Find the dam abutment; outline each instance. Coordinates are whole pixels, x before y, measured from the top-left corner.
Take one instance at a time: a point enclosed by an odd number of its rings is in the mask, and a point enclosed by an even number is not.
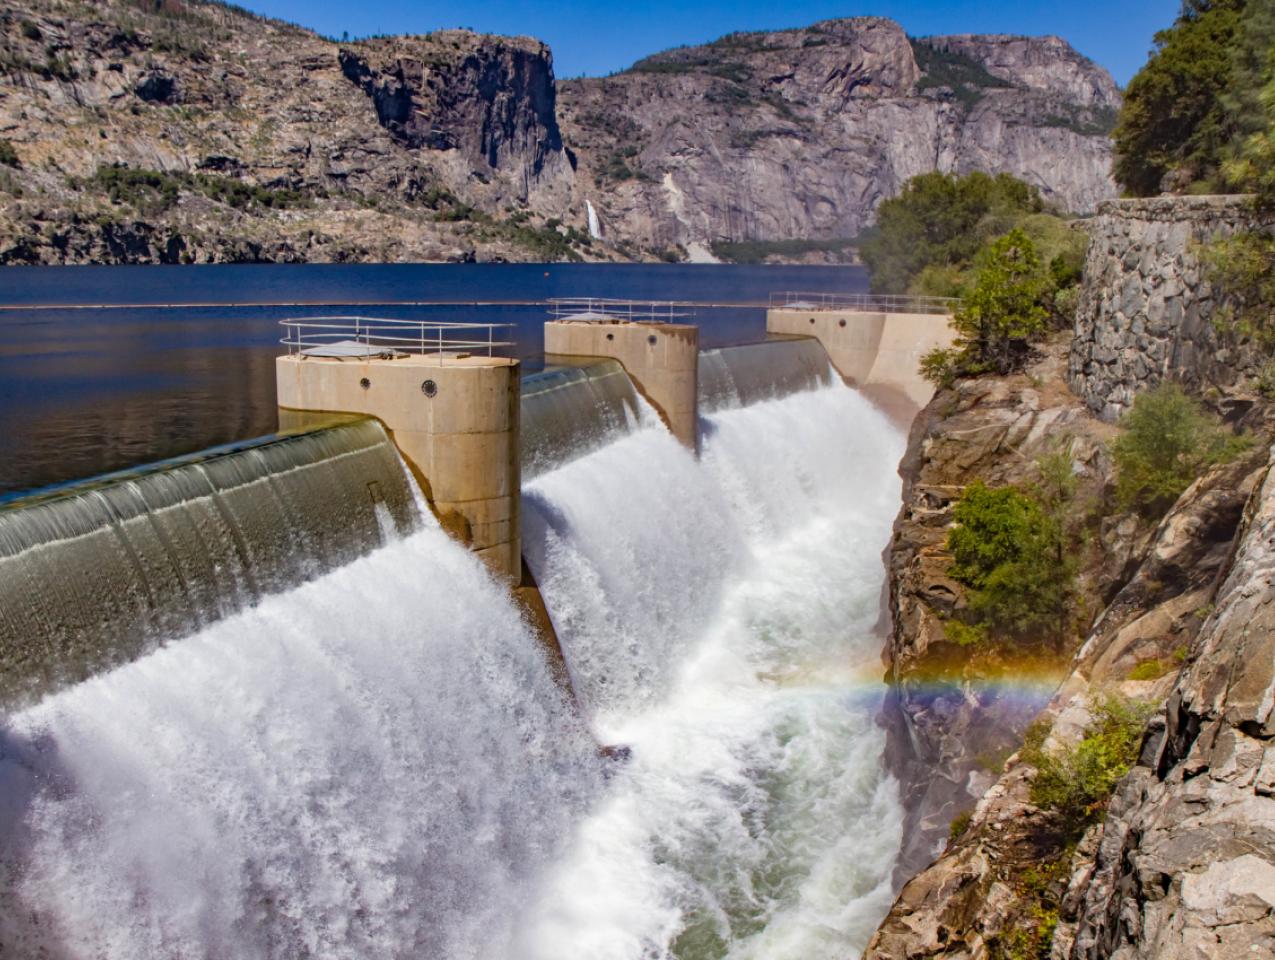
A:
[[[935,348],[951,348],[957,336],[951,325],[951,312],[956,302],[943,298],[913,297],[834,296],[810,294],[786,294],[776,297],[767,313],[767,333],[815,338],[822,344],[836,370],[850,384],[868,395],[900,423],[908,424],[933,396],[935,388],[920,375],[921,357]]]

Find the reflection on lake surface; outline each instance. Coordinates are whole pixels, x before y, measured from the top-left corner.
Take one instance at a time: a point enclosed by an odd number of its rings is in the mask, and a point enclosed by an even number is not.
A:
[[[0,497],[273,432],[277,427],[273,359],[279,351],[277,321],[283,317],[353,312],[408,319],[483,321],[512,324],[513,354],[533,363],[543,350],[544,300],[562,295],[694,301],[704,348],[764,337],[764,304],[772,290],[847,291],[866,290],[865,272],[859,267],[511,264],[507,265],[251,265],[170,267],[4,267],[0,287]]]

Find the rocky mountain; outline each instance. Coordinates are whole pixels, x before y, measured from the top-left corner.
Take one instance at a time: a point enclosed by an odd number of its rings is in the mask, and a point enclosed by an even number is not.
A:
[[[877,17],[822,22],[800,30],[732,34],[706,46],[682,48],[653,56],[610,78],[565,81],[559,85],[563,133],[579,158],[575,194],[591,198],[611,235],[655,250],[674,245],[702,249],[725,242],[850,238],[870,224],[877,203],[897,193],[908,177],[931,170],[1008,172],[1038,186],[1047,198],[1065,210],[1086,211],[1114,193],[1107,135],[1121,100],[1111,76],[1055,37],[958,36],[911,40],[895,22]]]
[[[834,20],[802,30],[731,35],[711,45],[660,53],[611,78],[555,83],[551,54],[540,41],[456,31],[339,43],[294,26],[203,0],[3,0],[0,9],[0,262],[141,262],[521,259],[681,257],[729,241],[822,241],[833,249],[871,222],[873,208],[913,174],[932,169],[1009,171],[1037,184],[1062,207],[1083,211],[1112,193],[1106,132],[1120,97],[1109,76],[1056,38],[955,37],[911,40],[891,20]],[[607,237],[601,244],[588,236],[587,203],[597,208]]]
[[[557,124],[551,52],[539,41],[446,31],[423,37],[377,39],[342,45],[304,30],[222,5],[175,0],[107,0],[89,5],[58,0],[6,0],[0,8],[0,134],[8,157],[0,168],[0,262],[443,260],[473,258],[562,259],[581,245],[582,235],[556,230],[546,222],[570,208],[572,173]]]

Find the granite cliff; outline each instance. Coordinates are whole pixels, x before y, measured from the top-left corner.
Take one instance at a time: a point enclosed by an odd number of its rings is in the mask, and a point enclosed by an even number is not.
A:
[[[456,31],[339,45],[300,28],[215,4],[115,0],[89,5],[46,0],[10,0],[0,7],[0,135],[10,147],[10,163],[0,167],[0,262],[125,262],[449,260],[497,257],[559,259],[584,245],[545,222],[568,207],[572,173],[557,124],[551,53],[540,41]]]
[[[1062,208],[1086,211],[1113,192],[1107,131],[1120,96],[1109,76],[1056,38],[954,37],[912,41],[891,20],[834,20],[802,30],[731,35],[711,45],[660,53],[611,78],[555,82],[550,50],[538,40],[477,35],[466,31],[339,42],[235,8],[196,0],[4,0],[0,19],[0,262],[362,261],[683,257],[733,240],[842,242],[871,222],[874,207],[913,174],[934,169],[1009,171],[1032,181]],[[585,202],[599,210],[607,240],[589,238]]]
[[[1213,324],[1227,297],[1206,280],[1195,242],[1256,221],[1240,199],[1179,198],[1106,205],[1094,222],[1075,331],[1049,346],[1021,375],[970,379],[938,393],[915,426],[903,472],[906,492],[889,561],[893,630],[886,650],[896,694],[889,710],[890,762],[900,777],[914,832],[897,880],[910,877],[865,954],[872,958],[1049,958],[1060,960],[1265,956],[1275,948],[1275,784],[1272,780],[1274,660],[1270,619],[1275,491],[1271,475],[1275,412],[1255,381],[1254,344]],[[1080,606],[1087,611],[1083,641],[1061,658],[1045,684],[1047,703],[1029,727],[1021,704],[995,685],[980,685],[979,658],[949,648],[934,624],[961,599],[944,545],[954,493],[976,476],[993,483],[1030,481],[1033,458],[1066,436],[1089,530],[1080,564]],[[1137,392],[1165,378],[1180,381],[1252,442],[1244,454],[1205,473],[1155,522],[1114,506],[1106,443],[1117,429],[1109,424]],[[1036,791],[1043,758],[1098,745],[1092,733],[1111,697],[1148,711],[1134,726],[1137,761],[1079,827]],[[936,848],[937,860],[915,872]]]
[[[1106,135],[1121,101],[1111,77],[1056,37],[969,36],[910,39],[895,22],[877,17],[827,21],[800,30],[731,34],[711,44],[659,53],[612,77],[564,81],[559,85],[563,131],[579,158],[575,193],[592,199],[612,237],[655,249],[675,246],[703,250],[724,242],[851,238],[870,223],[877,203],[897,193],[907,178],[929,170],[1008,172],[1038,186],[1049,200],[1067,211],[1087,211],[1116,192],[1109,174],[1111,151]]]

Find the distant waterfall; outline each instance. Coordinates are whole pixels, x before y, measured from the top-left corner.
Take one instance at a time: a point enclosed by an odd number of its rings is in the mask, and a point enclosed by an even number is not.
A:
[[[603,235],[602,226],[596,210],[591,202],[585,199],[589,234],[592,239],[602,239]]]
[[[594,960],[720,957],[786,960],[855,955],[891,903],[890,876],[901,839],[901,812],[895,784],[882,769],[883,735],[873,721],[882,696],[877,623],[883,575],[880,560],[900,494],[894,467],[902,453],[903,439],[865,399],[839,384],[706,416],[701,461],[659,428],[644,429],[534,480],[524,488],[524,545],[559,633],[576,689],[601,740],[630,745],[633,759],[614,777],[605,796],[576,828],[571,848],[535,895],[516,955],[533,960],[586,956]]]

